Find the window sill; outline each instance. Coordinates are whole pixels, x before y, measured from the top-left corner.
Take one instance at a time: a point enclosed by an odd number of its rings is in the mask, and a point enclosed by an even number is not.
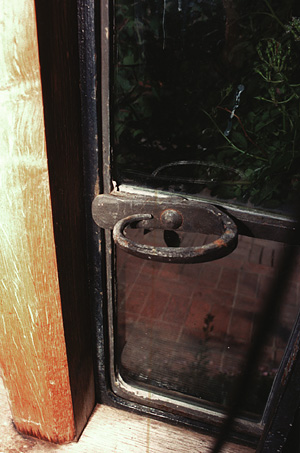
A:
[[[0,451],[29,451],[33,453],[54,452],[84,453],[97,452],[101,446],[101,453],[111,453],[115,452],[122,453],[152,453],[182,453],[188,451],[195,452],[208,453],[212,444],[212,439],[208,436],[180,427],[175,426],[143,416],[106,406],[97,405],[83,433],[78,442],[59,446],[21,435],[14,429],[5,390],[0,378],[0,408],[3,415],[0,424]],[[254,453],[254,449],[240,445],[228,444],[223,453]]]

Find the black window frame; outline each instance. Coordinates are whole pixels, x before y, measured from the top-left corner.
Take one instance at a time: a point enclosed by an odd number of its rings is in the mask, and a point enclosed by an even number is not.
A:
[[[114,270],[114,264],[105,253],[105,241],[113,248],[110,232],[104,233],[94,222],[91,215],[91,205],[94,197],[100,193],[110,193],[112,189],[110,182],[110,161],[111,157],[109,107],[110,82],[109,77],[109,46],[112,38],[110,34],[111,8],[112,1],[106,0],[99,3],[92,0],[79,0],[77,4],[80,69],[84,175],[85,183],[87,242],[89,261],[90,290],[92,295],[94,311],[96,366],[97,385],[96,389],[98,401],[109,405],[121,407],[162,418],[175,422],[197,427],[211,434],[218,434],[218,427],[208,421],[190,419],[185,415],[172,413],[122,398],[113,392],[111,384],[109,358],[110,354],[108,324],[108,298],[113,296],[113,284],[107,294],[107,284],[111,274]],[[272,390],[273,395],[269,418],[266,423],[257,451],[281,451],[287,438],[299,407],[300,393],[300,322],[298,318],[288,345],[280,373],[286,379],[278,379]],[[258,210],[247,210],[228,204],[222,204],[222,208],[234,218],[241,234],[261,238],[266,238],[299,245],[296,234],[297,221],[292,217],[264,213]],[[231,437],[250,444],[258,438],[245,433],[241,435],[232,433]],[[108,274],[104,271],[108,268]]]

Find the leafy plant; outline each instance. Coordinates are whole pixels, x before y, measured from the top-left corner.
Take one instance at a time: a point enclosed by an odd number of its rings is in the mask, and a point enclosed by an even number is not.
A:
[[[118,171],[123,174],[125,168],[148,175],[157,174],[156,180],[179,181],[191,179],[186,166],[168,166],[165,173],[155,174],[155,168],[175,162],[184,160],[207,162],[193,169],[192,178],[196,181],[206,181],[194,188],[196,192],[206,186],[210,193],[221,198],[233,198],[244,203],[249,202],[271,208],[286,205],[292,202],[299,187],[300,139],[299,135],[300,91],[300,62],[299,57],[300,35],[300,12],[296,1],[262,0],[247,1],[203,0],[144,0],[137,2],[130,0],[117,0],[115,8],[115,24],[114,135]],[[240,170],[234,175],[231,171],[224,177],[225,167]],[[236,94],[238,86],[244,87],[237,104]],[[215,174],[211,178],[212,166]]]

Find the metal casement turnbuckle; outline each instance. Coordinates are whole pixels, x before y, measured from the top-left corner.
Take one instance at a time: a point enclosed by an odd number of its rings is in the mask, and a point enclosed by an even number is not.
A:
[[[133,255],[149,260],[172,263],[200,263],[219,259],[229,254],[236,248],[238,240],[237,228],[233,220],[226,214],[214,206],[186,200],[181,200],[176,197],[168,199],[164,198],[142,197],[131,195],[114,195],[100,195],[95,198],[92,209],[94,221],[101,227],[112,229],[114,241],[120,248]],[[137,243],[126,236],[126,231],[128,227],[153,229],[174,230],[189,232],[202,232],[206,234],[217,234],[219,237],[211,243],[200,246],[184,247],[159,247]]]

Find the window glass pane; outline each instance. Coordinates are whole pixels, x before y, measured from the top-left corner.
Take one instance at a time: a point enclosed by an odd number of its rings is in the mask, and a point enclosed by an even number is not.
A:
[[[112,97],[113,101],[112,135],[114,151],[114,179],[121,182],[187,193],[194,193],[258,207],[286,211],[293,201],[299,182],[300,134],[299,119],[300,103],[300,61],[299,57],[300,35],[299,1],[293,0],[148,0],[116,0],[114,4],[114,42],[113,57],[114,77]]]
[[[118,285],[117,324],[117,344],[116,361],[123,379],[129,383],[154,387],[159,391],[176,391],[177,395],[193,397],[198,405],[209,406],[221,411],[226,407],[230,393],[240,372],[255,329],[257,318],[268,289],[274,283],[276,267],[284,245],[270,241],[241,237],[237,249],[227,257],[211,263],[186,265],[151,262],[131,256],[119,250],[117,254]],[[256,375],[255,384],[244,409],[244,416],[251,420],[259,420],[262,415],[274,377],[280,363],[300,306],[299,279],[297,268],[290,280],[279,321],[264,350],[264,354]],[[144,235],[143,230],[131,230],[131,237],[140,242],[163,245],[162,232],[156,231]],[[200,244],[209,242],[212,237],[200,235],[185,235],[182,239],[182,245]]]

